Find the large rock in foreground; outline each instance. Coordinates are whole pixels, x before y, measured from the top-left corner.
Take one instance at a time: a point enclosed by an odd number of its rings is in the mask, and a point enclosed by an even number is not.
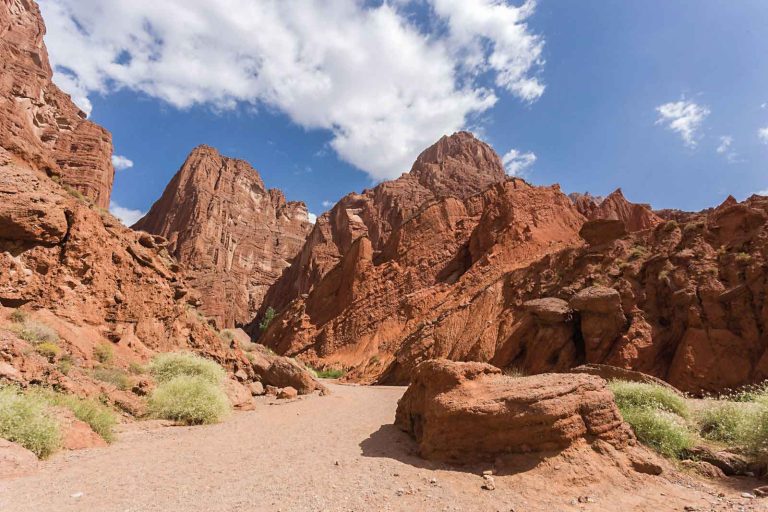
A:
[[[496,367],[481,363],[462,363],[443,360],[433,360],[422,363],[415,370],[412,383],[399,403],[396,415],[396,425],[411,435],[418,442],[421,455],[426,458],[459,463],[492,460],[501,455],[562,450],[579,441],[590,443],[603,441],[619,451],[636,443],[629,426],[624,423],[604,380],[591,375],[561,374],[545,374],[522,378],[505,377]]]

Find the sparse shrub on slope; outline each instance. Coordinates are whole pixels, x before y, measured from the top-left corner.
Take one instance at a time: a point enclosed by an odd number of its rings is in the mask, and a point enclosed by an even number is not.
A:
[[[32,395],[25,395],[13,387],[1,387],[0,392],[0,437],[19,444],[36,454],[40,458],[45,458],[49,456],[61,445],[61,432],[57,421],[48,408],[47,403],[39,397]]]
[[[685,399],[663,386],[617,380],[609,383],[609,387],[613,391],[616,403],[624,419],[633,429],[639,440],[664,455],[670,457],[678,457],[687,449],[693,446],[696,438],[686,423],[689,413]]]
[[[689,412],[685,399],[666,387],[652,384],[617,380],[612,382],[608,385],[613,392],[615,397],[615,401],[621,410],[633,408],[648,408],[670,412],[687,419]]]
[[[70,410],[76,418],[88,424],[94,432],[98,434],[106,441],[112,443],[115,439],[114,428],[118,421],[115,413],[110,409],[104,405],[94,400],[80,398],[75,396],[56,392],[50,389],[38,388],[27,394],[41,400],[50,405],[63,407]]]
[[[148,401],[148,410],[151,416],[170,420],[189,425],[211,424],[221,421],[230,411],[229,399],[219,385],[201,376],[185,375],[180,375],[163,382],[153,391]]]
[[[52,328],[42,323],[28,320],[26,320],[22,323],[16,324],[13,328],[14,332],[22,339],[33,344],[46,343],[58,344],[60,338],[57,332]]]
[[[226,372],[220,365],[213,361],[191,353],[183,352],[173,353],[159,354],[149,363],[148,368],[149,373],[160,383],[168,382],[179,376],[191,376],[198,377],[211,383],[217,385],[222,382],[226,376]]]
[[[743,447],[751,445],[758,429],[758,425],[761,409],[759,405],[753,404],[711,400],[697,415],[697,421],[701,434],[704,438]]]

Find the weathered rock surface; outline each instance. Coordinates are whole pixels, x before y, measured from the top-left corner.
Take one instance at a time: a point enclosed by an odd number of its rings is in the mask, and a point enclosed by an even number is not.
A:
[[[93,369],[99,364],[95,349],[99,345],[111,346],[114,356],[109,365],[124,372],[131,362],[143,363],[157,351],[192,350],[217,360],[234,372],[242,369],[251,379],[254,375],[243,351],[228,348],[193,307],[199,301],[165,248],[163,239],[130,231],[102,208],[108,206],[112,177],[110,136],[105,130],[85,120],[83,114],[50,82],[51,72],[42,38],[45,30],[36,2],[28,0],[13,0],[0,4],[0,238],[0,359],[5,379],[24,385],[29,383],[48,384],[77,395],[94,397],[105,396],[121,409],[139,414],[143,403],[136,394],[94,377]],[[18,337],[19,322],[10,318],[11,308],[20,310],[31,320],[57,332],[58,354],[46,356],[37,353],[35,342]]]
[[[513,378],[503,376],[500,370],[488,364],[434,360],[420,364],[414,373],[411,384],[398,405],[395,424],[408,433],[418,442],[421,457],[463,463],[494,459],[504,454],[560,451],[579,441],[593,442],[602,441],[620,450],[636,443],[630,428],[623,420],[604,381],[595,376],[567,374],[545,374],[531,377]]]
[[[200,292],[203,301],[201,310],[223,329],[247,323],[255,317],[268,287],[275,282],[300,249],[311,227],[306,206],[299,202],[288,202],[278,189],[267,190],[258,173],[245,161],[224,157],[213,148],[201,146],[194,150],[166,188],[162,196],[133,228],[161,236],[168,240],[168,250],[185,267],[191,285]]]
[[[52,81],[52,73],[43,39],[45,28],[38,6],[33,0],[8,0],[0,4],[0,146],[8,151],[16,161],[60,179],[62,183],[80,192],[101,208],[108,208],[114,174],[111,161],[112,151],[111,135],[103,128],[87,120],[85,114]]]
[[[367,382],[407,383],[411,369],[422,360],[439,357],[488,360],[494,354],[499,325],[484,321],[489,311],[506,292],[495,283],[505,271],[527,265],[554,250],[583,244],[578,234],[584,219],[558,187],[534,187],[516,178],[505,179],[492,150],[466,133],[442,139],[414,163],[415,176],[385,183],[361,199],[365,212],[386,211],[390,204],[404,204],[388,200],[382,193],[423,176],[422,169],[430,170],[431,183],[455,183],[436,175],[443,171],[451,175],[459,164],[464,179],[473,185],[448,197],[427,200],[419,210],[409,205],[411,215],[395,222],[357,223],[359,230],[328,230],[336,235],[347,233],[349,243],[316,245],[312,238],[328,226],[345,200],[319,221],[303,249],[317,255],[321,246],[342,254],[334,267],[322,272],[307,293],[296,298],[271,325],[259,340],[279,353],[300,357],[316,366],[346,367],[354,370],[347,376]],[[367,214],[360,218],[382,219],[386,216]],[[488,185],[482,193],[474,193],[483,183]],[[476,300],[482,304],[478,310],[470,304]],[[282,278],[273,289],[281,288]]]
[[[504,182],[506,177],[501,160],[491,148],[466,131],[442,138],[418,157],[410,172],[393,181],[384,182],[371,189],[345,196],[329,211],[319,217],[306,242],[291,266],[269,291],[264,301],[263,309],[270,306],[280,311],[292,300],[310,292],[327,273],[331,271],[352,248],[356,240],[364,236],[369,239],[372,251],[377,254],[383,251],[393,233],[418,212],[432,202],[451,197],[462,200],[484,191],[492,184]]]
[[[328,389],[311,374],[305,366],[290,358],[271,353],[261,345],[257,345],[254,351],[249,352],[249,359],[257,379],[266,387],[282,388],[289,387],[294,389],[300,394],[309,394],[315,391],[319,391],[323,394],[328,394]]]
[[[594,197],[588,194],[571,194],[570,196],[581,213],[590,220],[619,220],[623,222],[627,230],[633,232],[652,228],[662,222],[661,218],[652,211],[649,205],[632,203],[625,198],[620,188],[604,198]]]
[[[0,480],[4,479],[21,477],[33,474],[38,470],[38,460],[35,454],[19,445],[1,438],[0,439]]]

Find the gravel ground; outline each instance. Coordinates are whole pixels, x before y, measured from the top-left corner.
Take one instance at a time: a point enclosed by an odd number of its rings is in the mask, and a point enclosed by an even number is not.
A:
[[[0,512],[87,511],[91,512],[200,511],[312,511],[464,511],[681,510],[688,506],[695,510],[765,510],[762,500],[740,499],[740,494],[755,482],[731,482],[713,487],[686,476],[656,477],[626,475],[611,467],[594,467],[594,459],[586,465],[572,454],[561,454],[506,476],[495,475],[496,490],[483,490],[482,467],[454,468],[418,459],[412,441],[392,426],[396,405],[405,388],[331,385],[333,394],[327,397],[311,396],[294,401],[273,403],[262,397],[255,411],[236,413],[223,424],[201,427],[167,427],[154,422],[132,424],[111,447],[61,453],[43,463],[39,474],[0,483]]]

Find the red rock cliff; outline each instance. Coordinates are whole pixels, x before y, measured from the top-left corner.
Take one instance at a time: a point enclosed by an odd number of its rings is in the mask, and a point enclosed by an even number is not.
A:
[[[202,311],[222,328],[246,323],[254,318],[268,287],[278,278],[300,249],[311,227],[305,205],[298,202],[287,202],[279,190],[267,190],[259,175],[247,162],[224,157],[213,148],[201,146],[194,150],[146,216],[137,223],[134,228],[165,237],[169,242],[169,250],[185,268],[191,283],[202,294]]]
[[[52,81],[52,73],[43,39],[45,28],[37,3],[29,0],[6,0],[0,4],[0,144],[18,160],[54,176],[59,176],[62,183],[80,192],[101,208],[108,208],[114,174],[111,162],[112,149],[111,136],[105,129],[85,119],[85,115]]]

